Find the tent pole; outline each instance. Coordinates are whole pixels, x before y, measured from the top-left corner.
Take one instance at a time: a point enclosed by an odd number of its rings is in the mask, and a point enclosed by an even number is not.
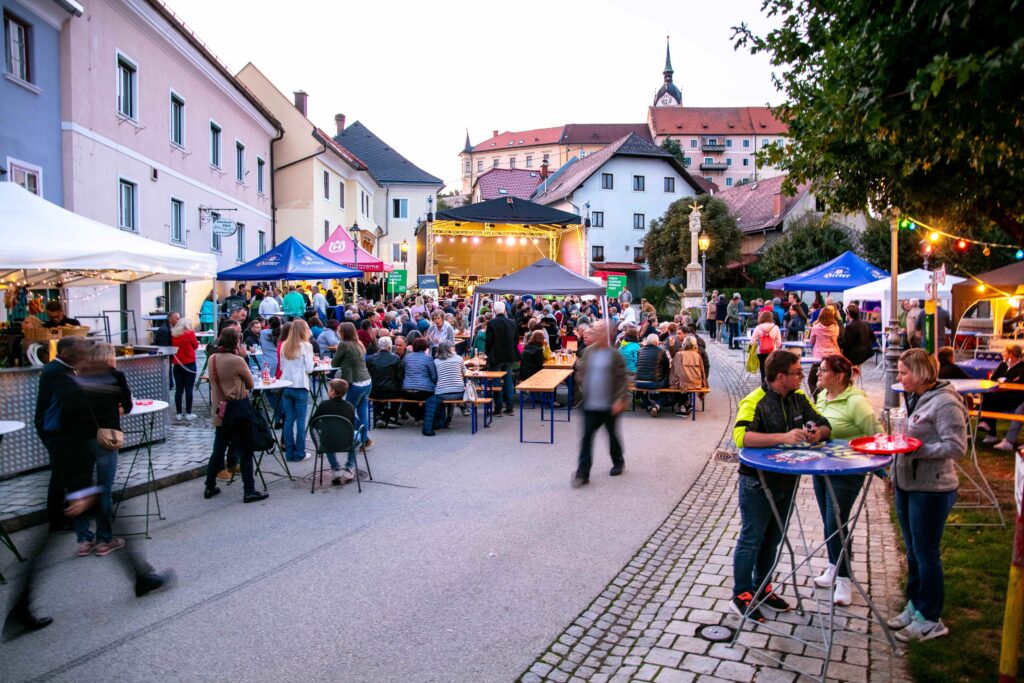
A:
[[[470,348],[475,348],[474,344],[476,328],[476,324],[479,307],[479,294],[474,291],[471,312],[471,331],[469,340]]]
[[[218,297],[216,287],[217,278],[215,274],[212,283],[213,318],[212,327],[214,334],[214,341],[219,337],[218,322],[219,322]]]
[[[606,332],[608,339],[609,346],[611,346],[613,338],[611,327],[612,322],[610,318],[608,304],[608,298],[606,293],[602,297],[602,304],[603,316],[605,320]]]

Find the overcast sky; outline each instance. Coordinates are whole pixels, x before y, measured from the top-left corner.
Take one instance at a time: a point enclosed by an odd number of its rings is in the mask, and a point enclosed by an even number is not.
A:
[[[682,92],[684,106],[729,106],[779,104],[781,100],[771,84],[771,67],[766,57],[733,50],[732,27],[744,21],[758,28],[767,25],[758,0],[525,0],[514,2],[469,1],[375,0],[356,2],[316,0],[164,0],[234,73],[250,60],[286,94],[301,89],[309,94],[309,117],[323,129],[334,132],[334,114],[345,113],[348,123],[358,120],[416,164],[450,184],[459,180],[458,152],[462,149],[467,128],[474,145],[490,137],[493,130],[520,130],[574,123],[642,123],[662,78],[666,35],[671,35],[674,80]]]

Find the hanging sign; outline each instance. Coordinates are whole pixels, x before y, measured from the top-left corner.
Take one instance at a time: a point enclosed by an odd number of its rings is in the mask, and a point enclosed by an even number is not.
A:
[[[212,226],[213,234],[224,237],[233,235],[236,229],[236,223],[230,219],[222,218],[213,221]]]
[[[608,275],[607,280],[607,288],[606,293],[609,298],[616,298],[626,286],[627,276],[623,275]]]
[[[436,275],[417,275],[417,281],[418,287],[421,293],[437,296],[438,286],[438,279]]]

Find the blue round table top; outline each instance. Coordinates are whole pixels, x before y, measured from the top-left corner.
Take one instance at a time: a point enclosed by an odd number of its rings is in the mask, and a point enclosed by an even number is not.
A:
[[[845,440],[835,439],[806,448],[799,448],[783,445],[767,448],[740,448],[739,453],[740,462],[753,468],[770,472],[794,475],[830,475],[861,474],[875,471],[891,464],[894,456],[871,455],[854,451]]]
[[[959,394],[973,394],[990,392],[998,388],[999,383],[991,380],[975,379],[952,379],[948,380],[942,380],[950,383]],[[891,385],[893,391],[901,393],[904,391],[902,383],[898,382]]]

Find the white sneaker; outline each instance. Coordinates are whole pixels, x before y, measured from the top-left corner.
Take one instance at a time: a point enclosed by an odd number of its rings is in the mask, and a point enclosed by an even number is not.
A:
[[[1003,439],[998,443],[994,445],[994,449],[998,450],[1009,451],[1013,451],[1015,447],[1014,444],[1005,439]]]
[[[174,420],[179,422],[182,421],[183,417],[183,415],[179,413],[177,415],[176,413]]]
[[[851,583],[850,578],[836,577],[835,582],[835,587],[833,595],[833,604],[846,606],[851,604],[852,600],[851,587]]]
[[[889,619],[886,623],[891,629],[898,630],[904,629],[911,624],[915,617],[916,611],[911,601],[908,602],[903,611],[896,616]]]
[[[814,584],[819,587],[824,588],[832,586],[834,578],[835,578],[836,566],[830,563],[820,576],[813,578]]]
[[[191,413],[189,413],[185,415],[185,420],[190,422],[195,420],[197,416]]]
[[[985,437],[982,441],[983,444],[988,445],[997,443],[1000,439],[994,434],[989,434],[991,435]]]
[[[341,469],[338,475],[339,478],[346,481],[350,481],[354,479],[355,476],[353,471],[347,467],[342,469]]]
[[[896,639],[902,642],[919,641],[924,641],[942,637],[948,635],[949,630],[940,619],[936,621],[928,621],[922,617],[917,613],[914,620],[905,628],[899,631],[895,635]]]

